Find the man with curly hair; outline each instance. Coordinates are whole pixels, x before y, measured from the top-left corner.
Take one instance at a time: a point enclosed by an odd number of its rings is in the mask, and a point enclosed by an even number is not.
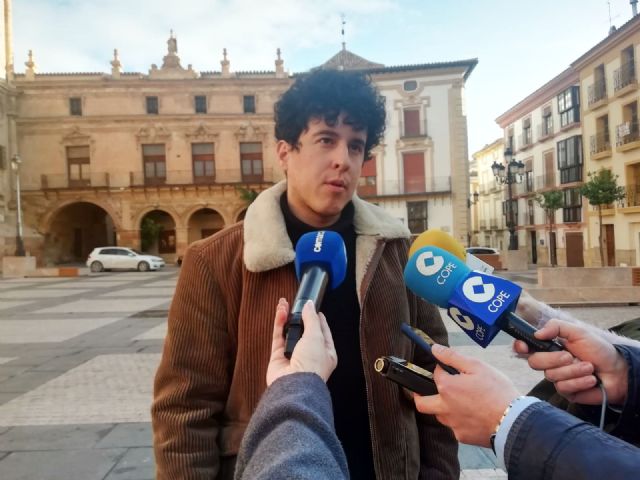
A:
[[[238,449],[247,424],[266,386],[265,375],[270,355],[273,309],[281,297],[293,300],[298,286],[293,264],[295,244],[304,233],[324,229],[338,232],[345,241],[348,262],[346,279],[339,288],[326,293],[321,308],[331,329],[339,362],[328,383],[334,411],[336,431],[346,453],[351,479],[458,479],[457,444],[451,431],[431,416],[416,413],[410,395],[374,372],[373,365],[377,357],[394,353],[432,370],[431,359],[421,356],[401,334],[399,326],[405,321],[426,331],[439,343],[447,342],[446,331],[436,308],[416,298],[405,288],[402,276],[409,246],[409,231],[383,210],[358,198],[355,193],[363,163],[383,137],[385,126],[384,101],[366,76],[353,72],[318,70],[300,76],[275,105],[277,157],[287,179],[262,192],[248,209],[245,220],[191,246],[186,253],[169,316],[168,333],[156,378],[152,414],[158,479],[231,478]]]

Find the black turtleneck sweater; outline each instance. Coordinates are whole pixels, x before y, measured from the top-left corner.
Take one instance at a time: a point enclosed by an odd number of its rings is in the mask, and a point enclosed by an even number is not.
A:
[[[323,229],[337,232],[341,235],[345,243],[347,254],[347,272],[344,282],[334,290],[327,290],[319,310],[325,315],[332,334],[338,358],[338,365],[327,383],[332,399],[336,432],[345,451],[351,478],[355,480],[368,480],[375,479],[365,380],[362,361],[359,331],[360,323],[360,308],[357,297],[355,273],[356,234],[353,224],[354,208],[351,202],[345,206],[340,217],[336,223]],[[286,225],[288,235],[294,247],[302,235],[319,229],[306,224],[295,217],[289,208],[285,191],[280,202]]]

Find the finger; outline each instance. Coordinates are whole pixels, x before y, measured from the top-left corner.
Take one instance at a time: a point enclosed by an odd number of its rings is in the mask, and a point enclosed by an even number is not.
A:
[[[524,341],[520,340],[515,340],[513,344],[513,350],[517,353],[521,355],[526,355],[530,353],[528,345]]]
[[[304,327],[304,331],[303,335],[307,333],[315,335],[321,333],[320,322],[319,318],[314,305],[313,301],[308,300],[303,307],[302,314],[303,323]]]
[[[576,378],[569,380],[557,382],[555,385],[556,390],[563,396],[567,396],[579,394],[582,395],[591,396],[594,394],[589,390],[594,390],[600,393],[600,389],[594,389],[597,383],[596,377],[592,375]]]
[[[432,347],[432,351],[435,357],[443,363],[455,368],[461,372],[467,372],[474,369],[478,362],[474,359],[463,355],[447,347],[435,343]]]
[[[545,370],[559,368],[573,364],[574,358],[568,351],[561,351],[559,352],[539,352],[529,356],[528,361],[530,367],[535,370]]]
[[[437,414],[441,413],[442,403],[440,395],[436,394],[437,395],[424,396],[414,395],[414,401],[417,410],[421,413],[437,415]]]
[[[577,362],[565,367],[550,369],[545,371],[545,378],[553,383],[592,376],[594,369],[593,365],[589,362]]]
[[[565,339],[570,342],[584,338],[586,332],[584,328],[577,325],[556,319],[551,319],[546,323],[544,327],[537,331],[535,334],[536,338],[549,340],[558,337]]]
[[[287,301],[283,298],[281,298],[276,308],[272,341],[272,353],[276,351],[280,348],[284,349],[285,341],[283,334],[284,329],[287,319],[289,306]]]

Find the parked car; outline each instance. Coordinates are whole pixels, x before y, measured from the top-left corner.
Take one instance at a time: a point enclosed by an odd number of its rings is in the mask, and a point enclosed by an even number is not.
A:
[[[472,254],[472,255],[485,254],[494,254],[498,255],[499,253],[500,252],[496,249],[491,247],[468,247],[467,249],[466,247],[466,252]]]
[[[89,255],[85,264],[94,272],[100,272],[104,270],[119,269],[131,269],[141,271],[157,270],[164,267],[165,263],[163,259],[156,256],[144,254],[132,249],[123,247],[100,247],[94,249]]]

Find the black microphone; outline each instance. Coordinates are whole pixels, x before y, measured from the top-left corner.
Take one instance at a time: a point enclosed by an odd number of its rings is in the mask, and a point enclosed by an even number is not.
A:
[[[338,233],[330,231],[318,231],[304,234],[299,240],[296,246],[295,266],[297,276],[300,280],[300,284],[285,326],[285,357],[290,358],[297,343],[301,337],[304,330],[302,318],[302,311],[307,301],[312,300],[319,311],[326,288],[335,289],[343,282],[346,274],[347,261],[345,244],[341,237]]]

